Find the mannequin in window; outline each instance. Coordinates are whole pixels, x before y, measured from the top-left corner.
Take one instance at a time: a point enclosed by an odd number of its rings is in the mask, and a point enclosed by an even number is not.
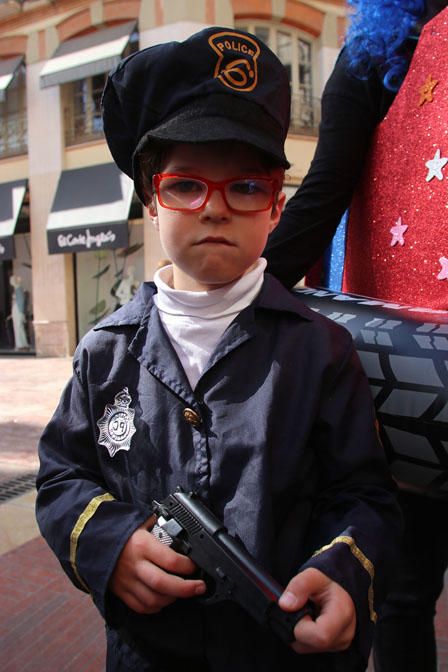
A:
[[[115,293],[119,306],[125,305],[129,301],[131,300],[134,295],[136,290],[140,283],[136,281],[134,277],[135,269],[132,265],[128,269],[127,274],[121,281],[117,288]]]
[[[12,275],[10,279],[10,284],[13,288],[11,317],[12,317],[14,337],[15,349],[20,350],[29,348],[29,344],[25,329],[26,319],[25,309],[26,307],[26,301],[25,292],[22,286],[20,276]]]

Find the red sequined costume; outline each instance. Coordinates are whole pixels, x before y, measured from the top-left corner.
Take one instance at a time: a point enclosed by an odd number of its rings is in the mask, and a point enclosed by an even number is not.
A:
[[[448,306],[448,126],[448,7],[424,27],[406,77],[386,116],[376,129],[362,175],[352,203],[347,236],[347,246],[343,286],[345,291],[407,304],[446,310]]]

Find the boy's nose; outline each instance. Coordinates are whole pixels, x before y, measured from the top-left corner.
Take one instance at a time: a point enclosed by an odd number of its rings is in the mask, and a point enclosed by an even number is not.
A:
[[[226,219],[230,215],[230,211],[225,201],[223,194],[217,189],[213,189],[209,195],[205,205],[201,213],[201,217],[209,219]]]

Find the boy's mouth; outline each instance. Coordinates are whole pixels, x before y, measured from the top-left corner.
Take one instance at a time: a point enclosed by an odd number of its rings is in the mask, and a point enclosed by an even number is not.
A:
[[[234,244],[225,238],[223,237],[212,236],[208,236],[204,238],[199,240],[196,244],[196,245],[207,244],[218,244],[230,246],[234,246]]]

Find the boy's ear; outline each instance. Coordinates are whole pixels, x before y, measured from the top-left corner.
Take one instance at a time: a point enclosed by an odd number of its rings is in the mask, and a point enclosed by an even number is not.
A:
[[[158,216],[157,209],[154,197],[152,196],[148,203],[147,208],[149,214],[153,225],[157,230],[159,229],[158,222]]]
[[[286,195],[284,192],[280,191],[277,196],[276,202],[274,204],[272,208],[271,215],[271,221],[269,233],[271,233],[275,229],[279,222],[281,214],[284,208],[286,200]]]

